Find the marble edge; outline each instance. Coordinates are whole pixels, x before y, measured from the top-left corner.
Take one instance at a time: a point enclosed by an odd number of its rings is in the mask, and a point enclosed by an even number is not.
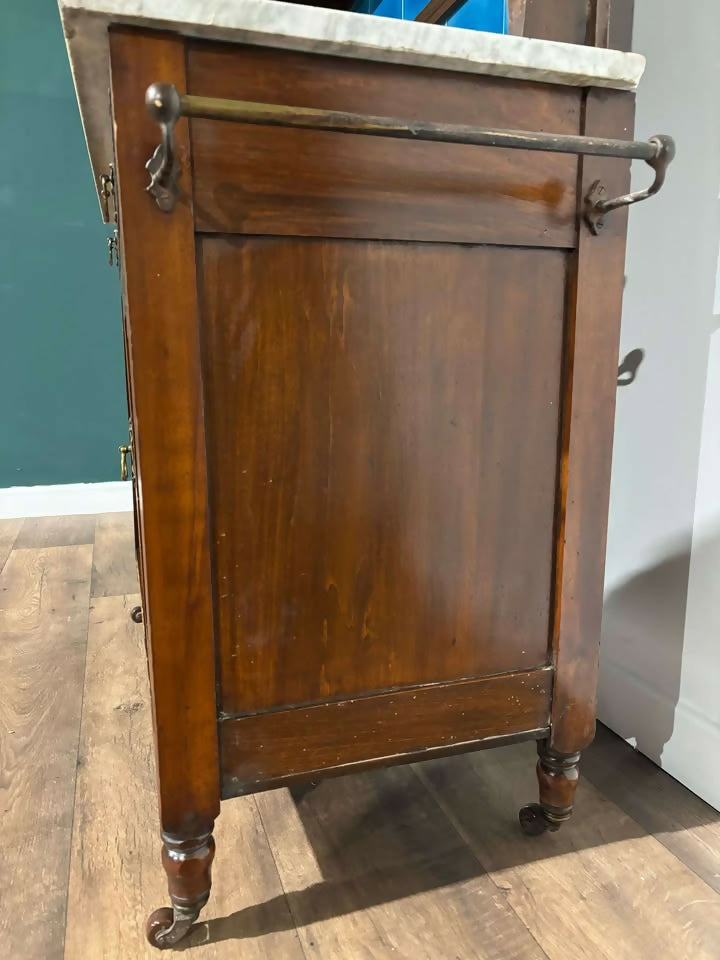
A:
[[[630,91],[636,89],[646,63],[642,55],[591,47],[487,33],[304,6],[275,0],[220,0],[210,6],[206,0],[58,0],[78,102],[96,185],[112,159],[112,132],[108,106],[109,88],[109,60],[108,27],[113,24],[170,30],[188,36],[401,64],[573,86],[591,86]]]

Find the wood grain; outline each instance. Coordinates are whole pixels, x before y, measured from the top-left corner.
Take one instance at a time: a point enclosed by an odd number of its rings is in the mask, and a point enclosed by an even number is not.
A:
[[[418,765],[414,767],[488,871],[506,903],[512,907],[551,960],[676,960],[681,957],[696,960],[715,960],[720,934],[720,897],[632,819],[580,778],[575,815],[559,832],[530,839],[524,836],[513,822],[518,807],[534,795],[531,745],[522,745]]]
[[[34,960],[58,960],[62,957],[69,858],[87,631],[92,545],[12,550],[0,576],[0,785],[3,837],[0,872],[2,876],[2,909],[0,913],[0,938],[5,956]]]
[[[583,756],[582,766],[583,774],[597,790],[622,809],[716,891],[720,893],[720,814],[615,734],[600,724],[593,745]]]
[[[160,864],[147,670],[142,645],[142,629],[130,620],[129,611],[138,600],[137,595],[95,598],[91,604],[85,684],[69,882],[65,960],[152,956],[151,949],[143,947],[145,912],[164,901],[166,881]],[[106,552],[114,546],[106,540],[103,549],[105,564],[123,560],[120,554]]]
[[[138,592],[138,571],[135,555],[135,545],[132,513],[118,513],[99,516],[96,523],[91,590],[91,596],[95,597],[124,595]]]
[[[231,715],[400,687],[532,668],[547,663],[558,426],[558,406],[566,256],[558,251],[255,238],[229,240],[209,237],[201,245],[206,403],[221,666],[222,711]]]
[[[2,519],[0,522],[0,572],[1,572],[19,533],[23,523],[22,519]]]
[[[715,960],[718,937],[717,863],[720,815],[603,727],[586,753],[575,818],[558,834],[529,839],[518,833],[515,809],[536,795],[531,744],[417,766],[437,802],[433,808],[405,766],[326,781],[298,801],[283,790],[228,802],[218,823],[213,896],[188,944],[210,960],[298,960],[315,955],[321,960],[388,960],[401,956],[430,960],[460,957],[475,960]],[[152,960],[159,955],[143,941],[140,927],[146,911],[164,902],[164,878],[159,864],[150,713],[141,631],[127,616],[136,596],[89,599],[89,546],[16,551],[0,581],[0,787],[4,814],[2,943],[9,957],[25,960],[61,960],[64,910],[52,904],[65,898],[69,844],[58,843],[57,817],[70,825],[70,811],[60,814],[64,797],[72,799],[77,775],[65,960]],[[92,602],[79,763],[65,761],[62,713],[81,700],[82,668],[67,672],[76,633],[80,582],[85,605]],[[9,690],[26,690],[10,729],[26,731],[19,752],[8,734],[8,704],[21,702]],[[123,561],[114,555],[102,561],[109,566]],[[14,792],[19,783],[39,790]],[[37,923],[39,902],[45,923]]]
[[[95,525],[96,519],[94,515],[78,515],[76,516],[55,516],[36,518],[27,518],[22,523],[22,527],[14,543],[15,549],[68,546],[82,544],[90,544],[94,542]]]
[[[351,700],[320,704],[309,708],[275,711],[222,722],[220,728],[224,796],[252,790],[260,782],[367,761],[399,762],[431,748],[466,749],[485,739],[547,729],[553,672],[546,669],[452,684],[440,684]]]
[[[166,882],[160,863],[149,690],[141,628],[130,622],[129,611],[139,598],[134,595],[98,598],[92,602],[70,872],[65,960],[153,960],[159,954],[144,941],[145,913],[167,901]],[[209,922],[199,924],[186,943],[199,948],[205,960],[231,960],[241,948],[244,960],[299,960],[303,958],[257,810],[251,800],[238,800],[226,809],[216,831],[219,852],[214,873],[213,894],[205,915]],[[108,543],[107,564],[123,560]]]
[[[602,605],[622,297],[623,293],[627,208],[608,218],[602,233],[597,237],[581,222],[569,296],[558,518],[555,609],[553,636],[556,672],[550,745],[556,752],[569,754],[583,749],[593,738]],[[625,137],[633,130],[635,101],[632,95],[610,91],[590,90],[587,99],[583,133],[599,137]],[[579,191],[584,197],[597,179],[606,185],[609,196],[621,196],[630,189],[630,163],[613,158],[583,157]]]
[[[573,247],[577,157],[451,144],[398,141],[358,135],[273,128],[215,121],[192,120],[193,176],[196,229],[234,233],[516,244]],[[305,54],[226,45],[190,44],[188,62],[190,93],[380,115],[556,133],[579,132],[581,94],[577,89]]]
[[[588,16],[590,5],[596,0],[527,0],[524,36],[532,38],[578,44],[585,44]]]
[[[126,315],[126,326],[134,416],[134,449],[143,522],[142,548],[145,589],[145,624],[151,667],[161,814],[165,831],[192,836],[206,831],[219,810],[219,778],[216,731],[215,677],[202,388],[199,352],[192,203],[188,194],[190,161],[187,123],[181,122],[175,130],[177,156],[183,170],[183,197],[171,217],[161,212],[147,193],[145,162],[154,151],[158,134],[144,107],[145,89],[160,76],[185,91],[185,50],[182,38],[157,33],[117,29],[110,32],[111,69]]]
[[[609,47],[610,33],[612,0],[592,0],[590,7],[586,37],[586,45],[604,48]]]
[[[632,29],[634,0],[526,0],[526,15],[524,36],[578,44],[586,44],[630,51],[632,44]]]
[[[615,213],[598,239],[576,222],[576,197],[600,177],[614,194],[628,187],[628,163],[455,147],[181,120],[175,131],[181,174],[181,197],[172,215],[161,214],[146,193],[144,164],[159,136],[143,109],[144,88],[157,79],[206,96],[225,96],[508,127],[624,137],[632,134],[632,97],[185,40],[158,33],[117,29],[110,36],[130,386],[147,636],[150,654],[162,824],[178,841],[207,832],[219,808],[216,653],[226,794],[281,780],[402,757],[547,728],[550,672],[523,674],[552,662],[554,678],[550,748],[572,754],[592,738],[626,216]],[[697,900],[708,889],[656,842],[647,855],[659,880],[630,903],[645,912],[669,883],[672,910],[687,909],[690,931],[665,919],[649,939],[655,957],[665,941],[705,960],[717,923],[696,934]],[[571,931],[555,893],[546,917],[533,917],[544,875],[522,872],[513,906],[551,960],[562,959]],[[633,916],[611,920],[610,867],[601,858],[596,869],[553,873],[562,889],[577,886],[591,903],[595,875],[602,877],[599,914],[615,941]],[[503,869],[440,794],[448,783],[425,781],[473,852]],[[288,924],[287,903],[273,892],[270,921],[240,912],[252,929],[281,934]],[[108,571],[97,565],[96,592],[123,587]],[[624,957],[637,956],[641,941],[633,929],[623,942]],[[254,805],[245,804],[251,834],[262,835]],[[206,925],[208,940],[224,943],[226,934]],[[607,31],[604,19],[592,36],[599,43]],[[593,930],[590,952],[603,946]]]
[[[634,0],[612,0],[610,14],[609,45],[611,49],[626,51],[632,51],[634,12]]]
[[[428,960],[461,957],[465,960],[546,960],[546,956],[490,882],[484,869],[406,766],[324,782],[295,805],[287,791],[274,791],[256,796],[305,954],[324,960],[387,960],[398,957]]]

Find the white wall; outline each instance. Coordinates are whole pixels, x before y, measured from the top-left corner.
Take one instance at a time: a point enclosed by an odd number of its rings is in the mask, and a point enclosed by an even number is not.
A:
[[[649,63],[638,93],[637,136],[671,133],[679,148],[662,194],[631,210],[620,357],[638,346],[647,354],[633,385],[619,389],[611,494],[599,706],[599,718],[715,806],[720,809],[720,341],[720,260],[720,3],[716,0],[636,0],[633,49],[646,55]],[[634,184],[646,183],[651,172],[636,162],[633,170]]]

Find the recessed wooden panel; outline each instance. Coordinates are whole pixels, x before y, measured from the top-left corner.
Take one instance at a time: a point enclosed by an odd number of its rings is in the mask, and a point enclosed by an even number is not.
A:
[[[407,685],[527,669],[547,662],[566,255],[558,251],[375,242],[206,237],[200,242],[202,322],[206,415],[223,712],[230,715]]]
[[[198,230],[263,234],[504,243],[572,248],[575,243],[575,201],[577,157],[437,143],[419,143],[345,134],[253,126],[221,121],[195,120],[191,122],[196,226]],[[188,57],[190,90],[193,94],[343,110],[352,112],[557,133],[579,132],[581,91],[577,89],[256,48],[190,44]]]
[[[534,735],[548,726],[552,671],[548,669],[414,689],[222,721],[220,725],[223,795],[230,796],[260,788],[265,783],[286,779],[290,780],[315,771],[347,772],[347,766],[371,762],[383,764],[418,759],[428,752],[448,752],[480,746],[484,739],[510,737],[520,734]]]

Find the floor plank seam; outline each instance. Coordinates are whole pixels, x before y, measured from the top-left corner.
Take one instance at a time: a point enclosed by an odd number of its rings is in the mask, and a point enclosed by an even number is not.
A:
[[[7,552],[7,554],[0,565],[0,575],[2,574],[9,560],[11,555],[15,549],[15,544],[17,541],[20,531],[23,528],[19,527],[12,540],[10,547]]]
[[[275,854],[260,806],[257,803],[254,796],[251,797],[254,804],[263,830],[276,873],[280,887],[283,893],[287,908],[294,925],[295,934],[302,953],[306,960],[310,959],[299,933],[298,919],[293,909],[291,899],[283,881],[283,877],[277,862]]]
[[[90,568],[90,579],[88,583],[88,615],[85,633],[85,653],[83,661],[83,677],[80,706],[80,710],[75,755],[75,770],[71,824],[70,825],[70,854],[68,858],[66,883],[65,887],[66,891],[62,946],[62,957],[66,960],[67,932],[69,910],[70,882],[74,852],[73,840],[76,826],[78,797],[78,773],[80,758],[80,747],[82,740],[82,732],[85,715],[85,699],[87,684],[88,648],[90,625],[90,615],[93,599],[90,595],[95,549],[95,544],[93,540]]]
[[[410,765],[413,773],[421,782],[437,806],[446,818],[461,841],[469,850],[481,867],[485,874],[491,881],[497,890],[502,893],[503,889],[496,881],[492,872],[487,869],[474,844],[454,815],[444,803],[434,787],[427,779],[415,763]],[[552,960],[533,932],[514,908],[507,898],[503,901],[531,937],[542,957],[546,960]]]

